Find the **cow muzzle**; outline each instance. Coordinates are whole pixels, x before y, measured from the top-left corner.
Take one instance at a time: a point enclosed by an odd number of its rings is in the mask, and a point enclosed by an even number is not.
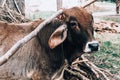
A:
[[[87,43],[85,47],[84,52],[88,52],[97,51],[100,49],[98,41],[90,41],[92,42],[87,42]]]

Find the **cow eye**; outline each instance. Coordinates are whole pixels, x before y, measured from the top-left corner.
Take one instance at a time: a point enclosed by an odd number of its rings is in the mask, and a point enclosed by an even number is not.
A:
[[[71,22],[70,24],[71,28],[75,30],[76,31],[80,31],[80,29],[77,22]]]

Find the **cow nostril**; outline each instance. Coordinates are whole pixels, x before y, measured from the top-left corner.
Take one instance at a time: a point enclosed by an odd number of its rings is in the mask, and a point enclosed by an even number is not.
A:
[[[98,43],[92,43],[88,44],[88,45],[92,52],[93,51],[98,51],[99,45]]]

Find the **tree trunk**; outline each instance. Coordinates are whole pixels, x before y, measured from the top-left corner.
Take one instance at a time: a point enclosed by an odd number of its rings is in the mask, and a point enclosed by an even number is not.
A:
[[[61,7],[62,9],[62,0],[56,0],[57,2],[57,9],[58,11]]]

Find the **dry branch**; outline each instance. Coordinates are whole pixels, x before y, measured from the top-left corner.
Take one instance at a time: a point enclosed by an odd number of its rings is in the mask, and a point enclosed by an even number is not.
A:
[[[98,73],[94,68],[95,67],[91,67],[93,66],[88,64],[90,61],[83,56],[85,55],[83,55],[81,57],[83,60],[87,60],[87,62],[84,62],[93,72],[96,76],[98,79],[100,77]]]
[[[91,80],[89,79],[83,75],[77,72],[75,72],[66,68],[65,70],[71,74],[76,77],[80,80]]]
[[[86,58],[84,54],[80,57],[79,56],[79,61],[77,58],[75,62],[73,62],[75,63],[71,65],[71,68],[67,69],[65,69],[68,73],[77,78],[74,79],[76,80],[80,79],[81,80],[93,80],[100,79],[100,80],[104,78],[104,80],[112,80],[109,78],[113,78],[113,75],[111,73],[104,70],[102,69],[101,71],[101,68],[99,68],[92,63],[91,61]],[[84,68],[79,68],[82,67]],[[77,67],[76,65],[77,63]]]
[[[10,10],[7,5],[8,4],[4,4],[6,5],[6,10],[7,8],[8,13],[13,20],[13,21],[18,22],[14,17],[10,11]]]
[[[71,64],[73,65],[83,62],[87,62],[89,60],[78,60],[80,61],[76,61]]]
[[[22,13],[16,1],[17,0],[13,0],[16,8],[18,10],[19,14],[23,14]]]
[[[86,64],[90,66],[92,70],[95,70],[92,72],[95,72],[97,78],[99,75],[98,73],[102,74],[105,79],[106,80],[110,80],[106,75],[105,73],[101,71],[98,67],[93,64],[92,62],[88,61]],[[83,56],[85,55],[83,55],[80,57],[84,60],[89,60]]]
[[[109,74],[109,76],[113,76],[113,74],[112,74],[108,71],[101,68],[99,68],[100,70],[107,74]]]
[[[84,8],[88,6],[97,1],[98,0],[89,0],[84,4],[82,4],[83,9]]]
[[[1,8],[2,7],[3,8],[6,2],[6,0],[3,0]]]
[[[11,49],[6,52],[8,53],[6,53],[2,56],[0,58],[0,66],[4,63],[14,54],[15,54],[16,51],[24,44],[30,40],[37,35],[37,34],[46,24],[51,22],[53,18],[54,18],[63,12],[63,10],[59,10],[59,11],[49,18],[47,19],[43,22],[33,31],[22,39],[17,42]]]

